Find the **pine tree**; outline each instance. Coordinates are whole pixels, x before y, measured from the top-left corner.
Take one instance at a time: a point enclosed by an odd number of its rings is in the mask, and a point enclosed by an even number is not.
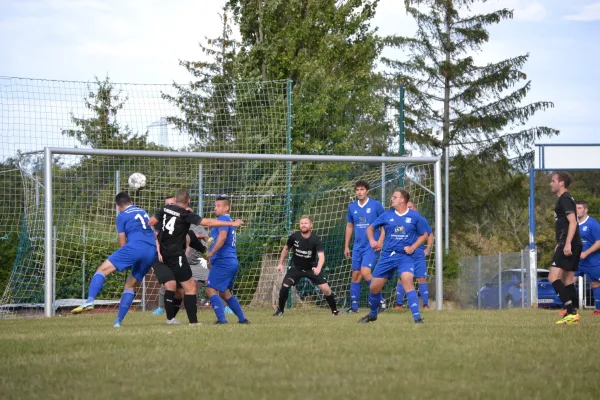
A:
[[[383,59],[384,64],[391,70],[394,82],[405,84],[407,95],[406,118],[407,139],[421,148],[438,154],[448,146],[456,153],[483,153],[496,159],[510,156],[513,165],[523,168],[531,164],[533,153],[530,148],[536,138],[558,135],[558,131],[548,127],[524,127],[531,116],[538,112],[553,107],[553,102],[544,101],[522,104],[531,88],[531,83],[523,69],[528,59],[528,53],[485,65],[476,65],[473,55],[480,51],[489,38],[488,26],[513,18],[513,10],[502,9],[486,14],[474,14],[469,8],[480,0],[405,0],[406,10],[419,25],[415,38],[391,36],[384,39],[388,46],[405,50],[408,57],[402,60]]]

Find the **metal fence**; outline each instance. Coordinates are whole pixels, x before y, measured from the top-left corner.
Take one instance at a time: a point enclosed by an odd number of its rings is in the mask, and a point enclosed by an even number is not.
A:
[[[525,259],[526,253],[522,251],[514,253],[499,253],[494,255],[470,257],[459,260],[460,269],[458,283],[458,295],[461,308],[496,309],[519,307],[531,307],[528,266]]]
[[[521,307],[531,307],[530,284],[528,257],[528,251],[522,251],[513,253],[499,253],[495,255],[468,257],[459,260],[460,269],[458,283],[458,297],[461,308],[494,309]],[[562,306],[551,285],[548,281],[548,270],[538,268],[537,278],[538,296],[537,301],[538,307],[558,307]],[[585,278],[580,278],[576,284],[581,308],[594,307],[594,299],[590,282]]]

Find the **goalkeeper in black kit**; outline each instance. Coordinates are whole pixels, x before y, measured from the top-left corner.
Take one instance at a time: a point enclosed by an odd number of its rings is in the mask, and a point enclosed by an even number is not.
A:
[[[282,272],[284,268],[284,263],[289,251],[292,251],[291,263],[291,267],[287,272],[283,280],[279,295],[279,301],[278,308],[274,315],[278,317],[283,316],[286,302],[289,294],[290,288],[296,285],[301,278],[305,278],[310,280],[314,284],[324,293],[326,300],[331,309],[333,315],[339,315],[336,304],[334,295],[331,290],[326,279],[321,274],[325,259],[323,246],[318,236],[312,232],[312,219],[307,216],[302,216],[299,224],[300,230],[289,236],[286,244],[282,250],[277,268],[278,272]]]

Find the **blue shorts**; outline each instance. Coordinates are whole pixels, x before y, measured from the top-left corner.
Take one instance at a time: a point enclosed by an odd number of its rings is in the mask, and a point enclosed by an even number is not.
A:
[[[137,281],[142,281],[143,279],[157,259],[156,245],[143,242],[132,242],[126,244],[108,257],[108,259],[115,267],[119,271],[123,271],[131,268],[131,274]]]
[[[388,279],[392,278],[393,274],[397,271],[399,278],[403,272],[407,272],[414,274],[415,261],[413,256],[404,253],[392,252],[381,253],[381,256],[373,272],[373,278],[384,278]]]
[[[427,270],[427,261],[424,255],[425,254],[421,255],[417,255],[414,261],[415,264],[414,269],[414,274],[415,278],[426,278],[428,277]]]
[[[372,248],[368,247],[366,249],[358,250],[353,250],[352,255],[352,271],[360,271],[362,267],[373,269],[375,266],[377,261],[378,255]]]
[[[576,273],[575,274],[576,278],[584,275],[590,280],[590,282],[600,281],[600,265],[588,266],[590,265],[581,265],[580,261],[579,267]]]
[[[235,260],[219,260],[213,263],[208,275],[206,286],[224,293],[228,289],[232,289],[239,267],[238,261],[234,259]]]

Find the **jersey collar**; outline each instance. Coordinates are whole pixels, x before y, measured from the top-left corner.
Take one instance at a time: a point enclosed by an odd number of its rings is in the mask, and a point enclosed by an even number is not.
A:
[[[368,203],[370,199],[368,196],[364,204],[362,205],[361,205],[359,200],[357,200],[357,205],[361,208],[365,207]]]
[[[585,220],[581,221],[578,221],[578,222],[580,225],[586,223],[588,221],[589,217],[589,216],[590,215],[586,216]]]
[[[401,214],[396,211],[398,210],[394,210],[394,213],[399,216],[405,216],[410,210],[411,209],[407,209],[407,211],[405,213]]]

